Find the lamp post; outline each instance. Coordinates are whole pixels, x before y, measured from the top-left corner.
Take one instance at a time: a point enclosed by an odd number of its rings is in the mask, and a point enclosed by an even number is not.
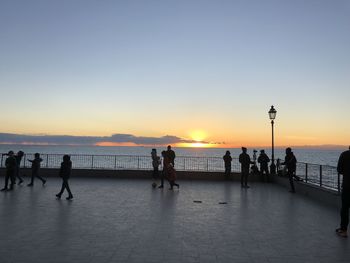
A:
[[[275,173],[276,175],[276,167],[274,157],[274,120],[276,116],[277,111],[275,109],[272,105],[268,113],[271,121],[272,131],[272,161],[270,167],[270,173],[274,175]]]

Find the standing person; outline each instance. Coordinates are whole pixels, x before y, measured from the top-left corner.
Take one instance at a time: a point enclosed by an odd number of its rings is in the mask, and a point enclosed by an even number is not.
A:
[[[175,167],[175,165],[174,161],[176,157],[175,152],[171,149],[171,145],[168,145],[167,148],[166,154],[169,159],[170,163],[174,166],[172,167]]]
[[[72,164],[71,160],[69,155],[64,155],[63,157],[63,161],[60,168],[59,175],[62,179],[63,180],[61,189],[59,193],[57,194],[56,195],[57,198],[61,198],[61,196],[66,188],[68,195],[67,200],[71,200],[73,197],[68,182],[69,179],[71,174]]]
[[[247,153],[247,149],[246,147],[242,147],[242,152],[239,156],[239,161],[241,164],[241,187],[248,188],[250,187],[247,184],[249,172],[250,166],[253,162],[251,162],[250,157]]]
[[[171,163],[169,163],[167,169],[167,177],[169,181],[170,186],[169,190],[173,190],[173,186],[177,186],[177,188],[179,188],[179,184],[178,184],[174,181],[176,181],[176,171]]]
[[[163,188],[164,186],[164,177],[167,177],[167,167],[169,166],[170,162],[170,160],[168,156],[166,151],[162,151],[161,156],[162,154],[163,162],[163,169],[161,175],[161,185],[157,188]]]
[[[5,179],[5,185],[3,189],[0,190],[2,191],[13,190],[13,187],[15,183],[16,170],[17,164],[16,160],[14,156],[14,152],[13,151],[9,151],[7,155],[8,156],[5,161],[6,172]],[[10,188],[8,188],[9,179],[11,181],[10,184]]]
[[[154,180],[158,179],[159,175],[159,168],[160,162],[160,158],[161,157],[157,156],[157,152],[156,149],[152,149],[151,154],[152,159],[153,173],[153,178]]]
[[[270,161],[269,157],[267,155],[264,150],[260,150],[260,154],[258,158],[258,162],[260,165],[260,171],[263,181],[269,181],[268,180],[269,172],[268,168],[268,164]],[[265,179],[264,175],[266,175],[266,180]]]
[[[20,175],[20,167],[21,161],[24,155],[24,152],[20,150],[15,157],[16,161],[16,176],[19,180],[18,184],[19,186],[22,182],[23,184],[23,180]]]
[[[286,155],[285,157],[285,161],[282,163],[280,164],[285,165],[285,166],[287,170],[287,174],[289,179],[291,189],[290,191],[291,193],[295,193],[295,188],[293,180],[293,176],[294,177],[298,180],[301,178],[295,175],[296,169],[296,165],[297,161],[295,156],[290,147],[287,147],[285,151]]]
[[[230,152],[231,151],[226,151],[225,155],[223,157],[225,169],[225,179],[229,179],[229,178],[231,174],[231,166],[232,158]]]
[[[343,237],[347,237],[347,230],[349,223],[349,219],[350,197],[350,148],[349,146],[349,150],[343,152],[340,156],[338,162],[337,169],[338,173],[343,175],[342,183],[341,202],[342,200],[341,211],[340,210],[341,217],[340,228],[336,229],[336,233],[340,236]]]
[[[32,160],[27,160],[32,163],[31,170],[32,168],[32,172],[31,181],[27,186],[33,186],[34,181],[34,177],[36,177],[41,180],[43,185],[45,185],[46,182],[47,181],[40,176],[39,175],[39,171],[41,166],[42,158],[40,158],[40,154],[39,153],[35,153],[34,157],[36,157]]]

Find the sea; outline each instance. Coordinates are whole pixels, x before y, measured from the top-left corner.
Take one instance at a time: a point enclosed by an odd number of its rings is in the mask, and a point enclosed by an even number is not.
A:
[[[91,155],[120,155],[143,156],[149,156],[153,147],[147,147],[135,146],[131,147],[127,146],[82,146],[60,145],[8,145],[2,144],[0,147],[0,153],[6,153],[11,150],[17,152],[20,150],[27,154],[33,154],[37,152],[43,154],[68,154]],[[302,162],[314,164],[319,164],[332,166],[336,166],[338,161],[339,155],[348,148],[323,148],[301,147],[296,148],[292,148],[298,162]],[[181,148],[173,147],[173,149],[176,153],[177,156],[188,157],[218,157],[222,158],[226,151],[229,150],[233,158],[237,158],[241,152],[241,148]],[[275,150],[275,159],[279,158],[283,160],[285,155],[285,148],[281,148],[277,147]],[[253,151],[257,149],[257,156],[262,148],[248,148],[248,154],[253,158]],[[160,156],[161,151],[166,150],[166,147],[154,147]],[[271,148],[264,148],[265,152],[271,157]]]

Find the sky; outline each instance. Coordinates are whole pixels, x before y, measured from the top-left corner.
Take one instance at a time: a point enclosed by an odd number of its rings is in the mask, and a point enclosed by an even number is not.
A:
[[[145,145],[173,143],[184,146],[207,146],[224,147],[271,145],[271,127],[268,111],[273,104],[277,111],[275,123],[275,144],[280,146],[315,145],[350,145],[349,101],[350,93],[350,0],[344,0],[200,0],[117,1],[107,0],[52,0],[32,1],[0,0],[0,143],[71,143],[83,141],[103,145]]]

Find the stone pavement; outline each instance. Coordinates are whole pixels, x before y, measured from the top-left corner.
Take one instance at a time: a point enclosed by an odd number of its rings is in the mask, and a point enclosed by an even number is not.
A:
[[[350,262],[350,240],[336,236],[334,231],[339,221],[338,211],[297,194],[290,194],[286,189],[274,184],[254,183],[250,189],[241,189],[237,182],[210,181],[180,181],[180,190],[169,191],[166,186],[163,190],[151,188],[151,182],[145,180],[76,178],[71,180],[71,187],[75,197],[73,201],[54,199],[60,187],[60,180],[52,177],[44,188],[37,180],[33,189],[26,186],[18,187],[12,192],[0,192],[0,262],[28,263],[103,262],[269,262]],[[198,204],[193,201],[203,201]],[[224,201],[228,204],[218,204]]]

